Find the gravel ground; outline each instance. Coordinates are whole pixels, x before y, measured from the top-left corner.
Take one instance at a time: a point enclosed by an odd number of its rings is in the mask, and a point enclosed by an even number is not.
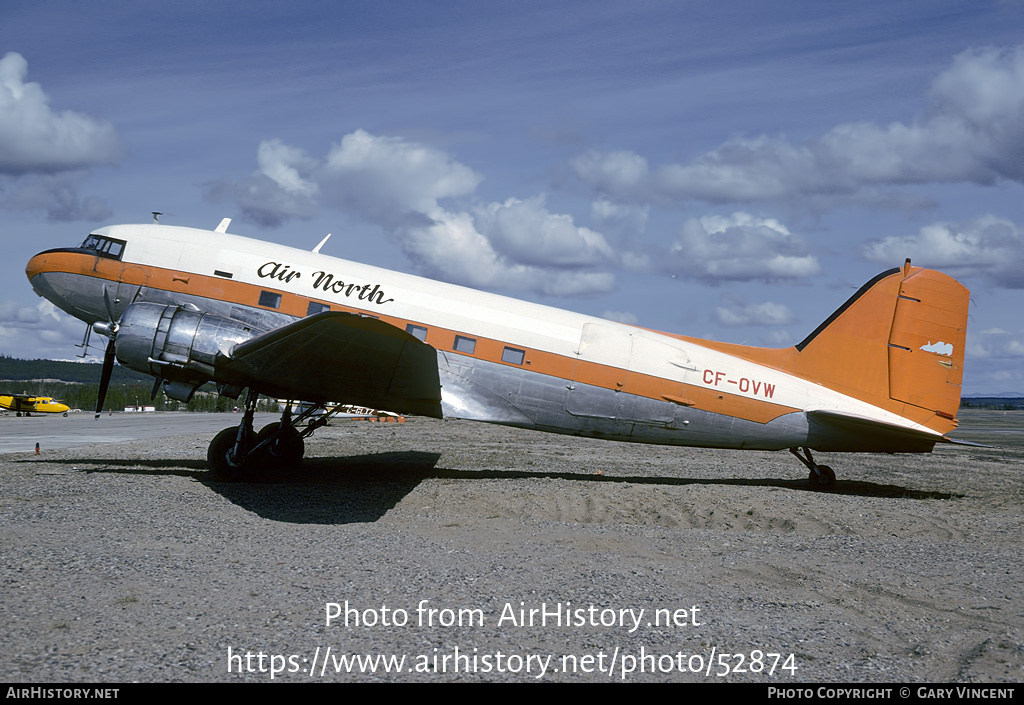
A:
[[[737,452],[614,444],[469,423],[411,419],[406,424],[336,421],[309,439],[303,467],[250,483],[213,483],[205,471],[206,443],[231,420],[211,415],[208,433],[0,456],[0,535],[3,637],[0,672],[10,682],[242,681],[749,681],[784,684],[799,682],[1019,682],[1024,674],[1024,582],[1021,569],[1024,503],[1024,412],[963,411],[960,438],[995,444],[997,448],[946,447],[922,456],[820,454],[840,478],[832,494],[809,491],[804,468],[787,453]],[[343,667],[348,654],[402,658],[402,673],[386,672],[384,660]],[[327,623],[333,603],[342,614]]]

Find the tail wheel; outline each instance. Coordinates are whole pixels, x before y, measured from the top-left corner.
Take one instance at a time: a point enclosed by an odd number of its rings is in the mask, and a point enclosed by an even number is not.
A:
[[[300,464],[304,454],[304,441],[299,431],[292,426],[287,426],[281,431],[281,423],[275,421],[261,429],[254,440],[257,445],[270,438],[270,441],[264,450],[264,457],[268,458],[273,466],[280,467],[294,466]]]
[[[818,465],[809,473],[809,483],[812,488],[823,490],[829,490],[834,487],[836,480],[836,476],[832,468],[826,465]]]
[[[799,448],[793,447],[788,450],[810,470],[808,480],[811,489],[825,490],[829,490],[834,487],[836,480],[836,476],[832,468],[826,465],[819,465],[815,463],[809,447]],[[803,450],[804,455],[801,455],[800,450]]]

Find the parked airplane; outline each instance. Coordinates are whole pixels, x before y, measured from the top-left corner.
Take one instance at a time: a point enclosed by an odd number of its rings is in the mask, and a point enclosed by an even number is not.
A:
[[[17,416],[29,416],[33,413],[61,413],[66,417],[69,410],[68,406],[57,401],[51,397],[47,397],[24,394],[11,394],[7,395],[0,395],[0,408],[11,411],[15,411]]]
[[[469,419],[559,433],[633,442],[732,449],[789,450],[808,468],[812,486],[831,486],[835,472],[814,460],[811,452],[928,452],[957,426],[969,291],[942,273],[905,264],[874,277],[798,345],[782,349],[754,348],[653,331],[229,234],[226,219],[213,231],[157,224],[115,225],[94,230],[79,247],[44,251],[31,259],[26,272],[35,291],[108,338],[97,413],[101,410],[113,362],[153,375],[168,397],[187,401],[199,386],[213,380],[222,394],[235,399],[248,388],[241,424],[217,433],[207,450],[211,470],[229,477],[266,462],[295,462],[305,453],[303,439],[330,416],[309,414],[334,401],[439,418]],[[295,418],[286,403],[281,420],[255,433],[251,421],[258,394],[314,403]]]

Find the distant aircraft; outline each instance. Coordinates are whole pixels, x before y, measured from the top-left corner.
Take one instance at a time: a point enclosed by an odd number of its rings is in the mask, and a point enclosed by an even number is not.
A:
[[[113,362],[153,375],[168,397],[186,402],[201,385],[213,380],[221,394],[235,399],[248,388],[240,424],[217,433],[207,451],[211,469],[223,477],[237,477],[262,464],[298,462],[304,452],[304,438],[326,422],[336,402],[441,418],[461,418],[565,434],[632,442],[731,449],[790,450],[808,469],[812,487],[829,487],[836,481],[833,469],[815,462],[811,452],[928,452],[957,426],[969,297],[968,290],[949,276],[906,263],[874,277],[798,345],[782,349],[754,348],[653,331],[229,234],[226,219],[213,231],[157,224],[115,225],[94,230],[79,247],[49,250],[31,258],[26,271],[35,291],[108,338],[97,411],[101,410]],[[286,403],[280,421],[255,432],[252,421],[258,395],[312,402],[295,417]]]
[[[37,396],[25,394],[0,395],[0,408],[16,412],[17,416],[29,416],[33,413],[61,413],[66,417],[69,410],[68,406],[57,401],[50,397]]]

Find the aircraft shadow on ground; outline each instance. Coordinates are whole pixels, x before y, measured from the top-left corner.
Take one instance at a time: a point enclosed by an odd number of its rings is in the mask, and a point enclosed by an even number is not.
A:
[[[195,479],[235,504],[266,518],[293,523],[336,524],[374,522],[393,508],[422,481],[432,479],[476,480],[507,479],[556,479],[579,483],[624,483],[663,486],[707,485],[716,486],[772,487],[823,494],[810,488],[806,478],[796,479],[763,478],[746,479],[651,476],[645,477],[548,471],[492,470],[473,471],[437,468],[440,453],[406,451],[335,457],[306,458],[300,467],[254,472],[249,480],[238,482],[220,481],[211,476],[204,460],[148,459],[141,460],[100,458],[50,460],[48,464],[62,464],[90,474],[176,475]],[[928,500],[946,500],[962,497],[954,493],[912,489],[902,486],[840,479],[827,494],[865,497]]]

